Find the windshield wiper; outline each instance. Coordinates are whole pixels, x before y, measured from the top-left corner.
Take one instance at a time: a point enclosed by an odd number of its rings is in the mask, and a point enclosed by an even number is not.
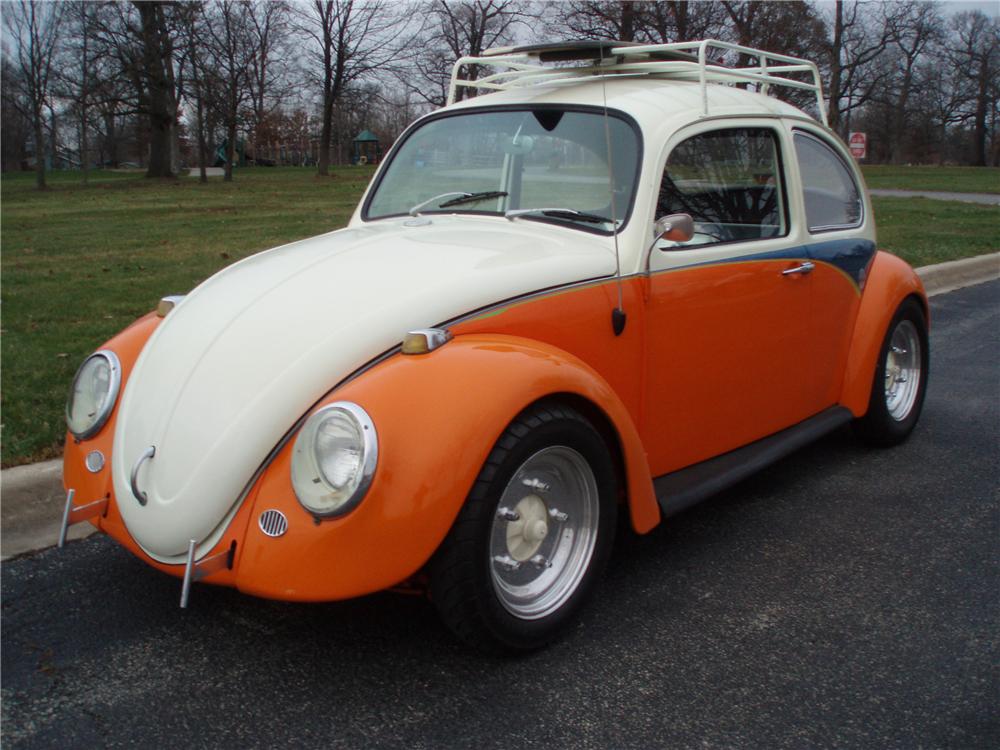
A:
[[[528,208],[526,209],[514,209],[506,211],[504,215],[507,219],[512,220],[517,217],[522,216],[538,214],[549,217],[566,219],[590,223],[613,223],[610,218],[566,208]]]
[[[503,191],[487,191],[478,193],[462,192],[449,192],[434,196],[410,208],[408,212],[410,216],[418,216],[421,210],[429,206],[437,204],[437,207],[441,208],[497,197],[504,197],[508,194]],[[452,199],[439,204],[438,201],[447,198]]]
[[[482,191],[484,192],[467,193],[460,197],[454,198],[439,204],[439,208],[445,208],[462,204],[476,202],[493,198],[505,197],[509,194],[505,191]]]

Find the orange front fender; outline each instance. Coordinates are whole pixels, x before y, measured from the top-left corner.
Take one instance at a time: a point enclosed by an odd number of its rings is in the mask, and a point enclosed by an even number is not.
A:
[[[656,525],[660,517],[643,448],[630,414],[607,383],[582,361],[555,347],[518,337],[476,334],[460,336],[431,354],[412,356],[396,355],[334,391],[322,403],[348,399],[362,406],[373,420],[379,439],[379,458],[374,480],[362,504],[342,518],[316,522],[296,500],[288,477],[294,438],[281,450],[260,481],[251,519],[270,508],[281,510],[288,519],[288,531],[279,538],[268,538],[251,525],[237,564],[237,587],[251,594],[287,599],[314,600],[347,598],[390,587],[415,574],[443,541],[495,441],[518,413],[533,402],[557,393],[585,399],[603,412],[617,432],[622,453],[633,526],[642,533]]]
[[[921,280],[908,264],[896,256],[881,251],[876,254],[869,270],[856,321],[849,351],[840,403],[849,409],[856,418],[867,413],[875,369],[882,343],[896,309],[909,296],[918,296],[926,315],[928,311],[926,295]]]

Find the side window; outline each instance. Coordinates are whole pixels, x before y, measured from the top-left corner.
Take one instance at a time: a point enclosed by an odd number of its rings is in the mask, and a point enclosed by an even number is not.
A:
[[[698,134],[678,144],[668,158],[660,188],[657,205],[657,217],[678,213],[690,214],[695,221],[695,236],[684,246],[712,244],[779,237],[788,233],[778,140],[774,132],[766,128],[733,128]]]
[[[848,167],[834,150],[818,139],[798,131],[793,137],[803,186],[807,224],[810,232],[856,227],[862,222],[862,201],[860,189]]]

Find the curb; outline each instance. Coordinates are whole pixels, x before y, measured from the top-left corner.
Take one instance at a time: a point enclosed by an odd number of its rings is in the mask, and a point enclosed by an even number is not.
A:
[[[2,503],[0,507],[0,561],[53,546],[57,543],[66,497],[62,482],[62,459],[54,459],[48,461],[5,469],[0,474],[0,487],[2,491]],[[68,540],[86,538],[97,530],[91,524],[77,524],[69,528]]]
[[[915,269],[923,282],[928,296],[933,296],[953,291],[963,287],[994,280],[1000,277],[1000,252],[927,266]]]
[[[48,548],[56,543],[65,502],[65,492],[62,485],[62,459],[48,461],[5,469],[0,474],[3,501],[0,505],[0,560],[5,561],[18,556]],[[1000,278],[1000,252],[992,254],[927,266],[916,269],[924,284],[928,297]],[[70,528],[68,540],[87,538],[97,530],[89,524],[78,524]]]

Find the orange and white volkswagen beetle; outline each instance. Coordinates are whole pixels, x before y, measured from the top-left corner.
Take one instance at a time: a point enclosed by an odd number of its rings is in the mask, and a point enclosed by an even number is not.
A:
[[[848,421],[870,442],[886,445],[905,440],[918,419],[926,387],[928,308],[919,277],[900,259],[876,250],[874,219],[861,177],[843,143],[825,125],[818,71],[810,62],[713,41],[649,46],[586,42],[505,49],[458,61],[449,105],[418,120],[397,140],[346,228],[254,255],[216,274],[184,297],[171,297],[88,357],[75,377],[67,409],[65,525],[88,519],[146,563],[182,579],[182,605],[198,579],[273,599],[326,601],[420,583],[459,638],[490,650],[527,650],[546,644],[577,616],[608,558],[617,523],[628,522],[638,533]],[[767,93],[779,85],[814,97],[817,119]],[[718,56],[749,58],[752,66],[724,67]],[[454,103],[470,87],[489,93]],[[473,64],[479,76],[460,77]]]

